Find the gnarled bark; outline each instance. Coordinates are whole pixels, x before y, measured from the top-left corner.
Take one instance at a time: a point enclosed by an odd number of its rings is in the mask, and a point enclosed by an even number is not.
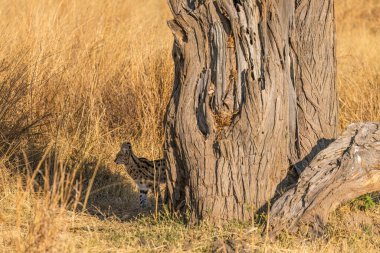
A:
[[[328,140],[335,137],[336,129],[335,51],[333,2],[329,0],[314,1],[308,0],[294,1],[272,0],[169,0],[174,19],[168,23],[175,37],[173,52],[175,63],[175,80],[171,100],[168,106],[165,120],[166,134],[166,156],[168,163],[168,180],[169,204],[175,210],[190,211],[195,221],[207,217],[217,220],[239,219],[246,220],[253,217],[254,211],[261,207],[273,197],[278,186],[285,177],[290,167],[302,160],[296,167],[300,171]]]
[[[270,234],[274,236],[284,229],[293,232],[302,224],[310,224],[317,231],[327,223],[329,213],[336,209],[340,204],[364,194],[373,192],[380,191],[380,123],[358,123],[350,125],[343,135],[316,156],[301,175],[296,185],[290,189],[277,200],[272,207],[269,215],[270,219],[268,224],[270,228]]]

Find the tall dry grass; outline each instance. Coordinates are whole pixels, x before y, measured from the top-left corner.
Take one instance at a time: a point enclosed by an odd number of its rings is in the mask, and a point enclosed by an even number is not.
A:
[[[34,251],[49,250],[59,234],[69,228],[59,220],[68,215],[62,211],[65,207],[63,200],[53,200],[62,193],[46,191],[59,187],[68,197],[72,192],[73,182],[81,182],[86,189],[78,189],[79,211],[84,205],[100,215],[107,216],[111,213],[118,212],[133,204],[136,197],[125,173],[114,166],[112,162],[122,140],[132,140],[139,154],[151,157],[161,157],[162,121],[165,106],[170,92],[173,69],[170,50],[172,39],[165,23],[169,16],[165,3],[153,0],[141,2],[131,1],[86,1],[18,0],[14,1],[0,0],[0,106],[0,133],[2,153],[2,186],[0,208],[0,217],[5,218],[0,230],[4,236],[15,228],[19,232],[3,238],[1,248]],[[50,159],[48,163],[39,165],[45,154]],[[36,181],[40,184],[35,187],[28,187]],[[66,178],[62,178],[61,171],[66,171]],[[93,177],[95,171],[99,173],[97,179]],[[47,146],[51,147],[48,153],[44,153]],[[23,174],[29,170],[37,173]],[[90,185],[94,192],[89,195]],[[110,205],[115,210],[107,210]],[[54,177],[62,179],[55,182]],[[46,181],[48,171],[50,179]]]
[[[13,1],[1,0],[0,25],[2,33],[0,44],[1,73],[3,82],[20,82],[24,84],[25,98],[17,108],[26,111],[31,121],[42,115],[49,115],[48,124],[41,132],[45,135],[41,141],[49,142],[54,138],[67,150],[83,148],[83,145],[97,146],[104,151],[104,144],[114,152],[114,144],[123,139],[134,140],[140,149],[145,150],[152,144],[160,144],[162,133],[162,115],[171,89],[172,67],[170,49],[172,40],[165,22],[169,17],[169,13],[162,1],[119,1],[107,2],[79,1],[19,0]],[[159,156],[161,151],[155,151],[152,155]]]
[[[171,58],[172,35],[166,25],[170,13],[164,0],[83,1],[69,0],[0,0],[0,142],[0,247],[2,251],[55,252],[146,251],[210,251],[215,238],[229,239],[253,250],[312,252],[318,251],[331,252],[337,249],[348,252],[366,249],[370,252],[380,249],[380,208],[364,202],[364,219],[356,204],[345,206],[337,212],[324,238],[311,242],[307,238],[286,236],[273,244],[260,239],[261,227],[247,233],[248,224],[231,224],[226,227],[212,227],[206,223],[196,228],[188,227],[162,213],[157,219],[143,218],[128,222],[121,222],[137,200],[135,191],[126,174],[112,162],[121,142],[125,140],[131,141],[139,155],[154,158],[160,158],[163,134],[162,123],[165,107],[170,95],[173,76],[173,64]],[[337,0],[338,78],[341,128],[353,121],[380,120],[380,28],[380,4],[377,0],[367,1],[365,5],[357,0]],[[351,220],[351,212],[358,214],[364,221]]]
[[[356,0],[338,0],[336,5],[337,27],[337,42],[338,76],[337,78],[340,101],[340,120],[341,130],[351,122],[364,121],[380,121],[380,16],[380,2],[376,0],[371,0],[363,2]]]

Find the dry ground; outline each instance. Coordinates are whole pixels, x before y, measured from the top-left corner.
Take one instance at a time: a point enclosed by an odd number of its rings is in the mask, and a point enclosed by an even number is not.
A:
[[[260,236],[262,229],[259,225],[232,223],[224,227],[209,226],[206,222],[197,227],[189,227],[164,212],[153,216],[126,221],[126,215],[135,209],[136,192],[122,168],[116,167],[112,162],[122,140],[131,140],[138,155],[156,159],[162,155],[162,118],[170,94],[173,75],[173,64],[171,58],[172,35],[166,25],[170,13],[164,0],[83,1],[67,0],[0,0],[0,199],[0,249],[4,252],[137,252],[152,252],[211,251],[215,240],[221,240],[234,247],[267,252],[376,252],[380,251],[380,205],[376,203],[376,196],[365,196],[340,208],[333,216],[325,234],[314,241],[302,235],[290,236],[285,234],[276,242],[269,242]],[[380,2],[376,0],[336,0],[337,30],[338,81],[340,98],[340,122],[342,128],[354,121],[380,121]]]

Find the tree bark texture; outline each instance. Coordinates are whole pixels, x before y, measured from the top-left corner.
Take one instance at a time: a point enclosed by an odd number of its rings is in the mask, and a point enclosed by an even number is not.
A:
[[[301,175],[297,184],[280,197],[273,205],[269,214],[269,223],[270,233],[273,237],[286,228],[290,233],[296,231],[301,224],[311,224],[314,231],[318,232],[327,222],[329,213],[336,209],[340,204],[364,194],[373,192],[380,191],[380,123],[359,123],[350,125],[343,135],[316,156]]]
[[[208,217],[216,221],[235,219],[244,220],[252,218],[255,212],[273,197],[279,184],[283,181],[290,167],[294,165],[299,173],[320,149],[326,146],[336,133],[337,117],[335,78],[335,49],[333,0],[314,1],[310,0],[293,1],[273,0],[169,0],[174,19],[168,22],[174,36],[173,56],[175,63],[175,80],[172,96],[167,109],[165,122],[166,132],[165,148],[168,165],[168,180],[169,202],[173,209],[191,213],[193,221]]]

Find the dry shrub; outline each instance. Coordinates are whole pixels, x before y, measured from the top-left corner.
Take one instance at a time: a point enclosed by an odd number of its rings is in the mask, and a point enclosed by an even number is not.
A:
[[[40,100],[34,100],[35,93],[34,89],[39,81],[31,77],[32,70],[29,66],[27,62],[25,62],[26,52],[19,52],[15,55],[11,55],[9,59],[3,59],[0,63],[0,146],[5,145],[3,148],[9,148],[10,144],[17,142],[24,138],[30,138],[31,136],[40,134],[42,129],[48,122],[49,112],[44,109]],[[47,101],[51,98],[50,94],[47,94],[45,98]]]

